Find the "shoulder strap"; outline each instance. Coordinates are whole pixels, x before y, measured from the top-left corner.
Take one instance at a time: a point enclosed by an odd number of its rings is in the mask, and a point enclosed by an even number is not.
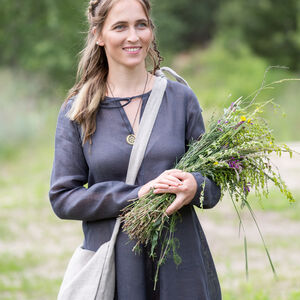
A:
[[[143,159],[144,155],[152,130],[163,96],[167,85],[167,79],[160,77],[156,77],[154,84],[142,117],[136,139],[131,152],[126,179],[126,183],[130,184],[134,184],[141,164]]]
[[[127,172],[126,183],[130,184],[134,184],[141,164],[143,159],[144,155],[152,130],[155,121],[167,84],[167,79],[164,73],[165,72],[171,75],[179,82],[187,86],[189,86],[187,82],[173,70],[168,67],[163,67],[159,70],[157,70],[155,74],[156,76],[153,88],[144,111],[142,119],[140,123],[138,133],[131,153]]]
[[[156,76],[154,84],[142,117],[136,139],[132,149],[129,161],[126,179],[126,184],[134,184],[145,153],[146,148],[152,131],[153,126],[157,116],[165,91],[167,84],[167,80],[164,72],[168,73],[174,77],[177,81],[185,85],[189,86],[188,83],[173,70],[167,67],[162,67],[161,69],[156,71]],[[115,226],[119,227],[120,220],[118,218]]]
[[[162,67],[161,69],[156,71],[156,75],[166,78],[166,77],[164,73],[164,72],[168,73],[168,74],[173,76],[176,80],[177,81],[189,87],[189,86],[186,80],[184,79],[180,76],[172,69],[168,67]]]
[[[128,184],[134,184],[141,164],[143,159],[144,155],[152,130],[163,97],[167,84],[166,78],[160,77],[156,77],[152,90],[148,100],[140,123],[139,128],[136,139],[131,152],[127,173],[126,182]],[[120,226],[120,218],[117,218],[114,228],[113,233],[111,240],[113,246],[116,239],[116,236]]]

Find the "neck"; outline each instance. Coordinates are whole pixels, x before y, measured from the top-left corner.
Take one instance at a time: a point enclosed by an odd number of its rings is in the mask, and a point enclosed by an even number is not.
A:
[[[114,94],[110,96],[121,97],[130,97],[135,96],[142,93],[145,87],[146,80],[147,76],[147,71],[145,67],[140,67],[131,69],[123,68],[118,68],[118,70],[110,67],[107,81],[108,80],[109,85],[113,93]],[[152,81],[151,78],[153,77],[148,73],[148,82],[145,91],[146,92],[148,91]]]

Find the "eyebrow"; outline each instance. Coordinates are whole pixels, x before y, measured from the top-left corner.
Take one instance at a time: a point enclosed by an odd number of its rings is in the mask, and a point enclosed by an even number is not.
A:
[[[126,24],[129,22],[127,21],[118,21],[111,26],[112,27],[113,27],[120,24]],[[146,23],[150,22],[146,19],[139,19],[135,21],[135,23],[146,22]]]

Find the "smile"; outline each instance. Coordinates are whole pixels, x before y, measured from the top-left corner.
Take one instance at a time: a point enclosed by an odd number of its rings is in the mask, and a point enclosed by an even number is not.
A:
[[[125,51],[130,52],[132,53],[137,52],[142,48],[140,47],[132,47],[128,48],[123,48]]]

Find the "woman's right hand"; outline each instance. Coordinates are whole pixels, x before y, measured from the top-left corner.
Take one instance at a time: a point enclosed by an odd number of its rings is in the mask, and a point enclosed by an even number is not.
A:
[[[171,169],[165,171],[157,177],[149,182],[142,186],[138,193],[139,198],[147,194],[151,189],[151,188],[158,189],[165,189],[171,186],[176,187],[180,186],[182,184],[181,180],[176,177],[176,174],[181,173],[182,173],[182,171],[177,169]]]

